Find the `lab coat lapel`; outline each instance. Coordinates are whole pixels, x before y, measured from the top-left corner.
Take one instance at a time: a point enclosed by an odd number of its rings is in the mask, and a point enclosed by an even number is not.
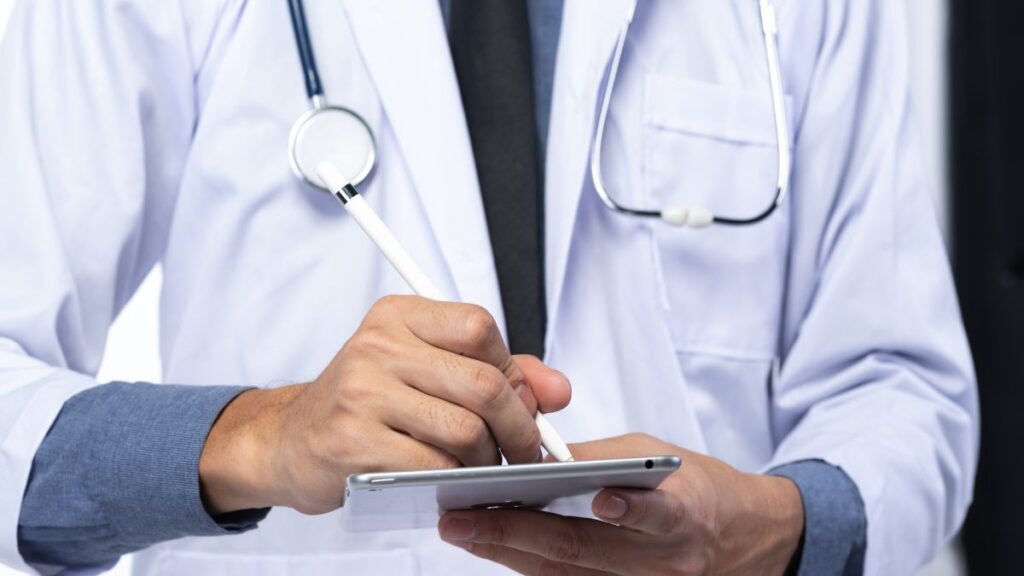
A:
[[[450,297],[484,306],[493,313],[504,333],[504,319],[471,145],[438,1],[344,0],[351,27],[395,133],[415,186],[423,201],[432,229],[452,275],[457,292]]]
[[[635,7],[636,0],[568,0],[565,4],[556,69],[546,163],[545,202],[547,299],[550,325],[558,321],[558,311],[581,190],[590,188],[588,164],[600,92],[618,33],[629,11]]]

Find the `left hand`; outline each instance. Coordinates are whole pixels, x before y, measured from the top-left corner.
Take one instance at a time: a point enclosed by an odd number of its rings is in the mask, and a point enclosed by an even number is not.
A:
[[[477,556],[497,562],[524,574],[594,575],[599,574],[783,574],[797,548],[803,532],[803,507],[798,489],[789,479],[742,473],[719,460],[686,450],[646,435],[635,434],[571,446],[575,459],[584,460],[661,455],[679,455],[684,464],[655,490],[604,489],[592,501],[593,513],[604,521],[522,510],[448,512],[440,519],[439,528],[442,539]]]

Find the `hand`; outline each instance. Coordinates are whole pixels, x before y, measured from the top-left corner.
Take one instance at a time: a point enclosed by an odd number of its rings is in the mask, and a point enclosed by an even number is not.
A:
[[[251,390],[231,402],[212,428],[200,461],[200,477],[206,506],[212,513],[282,504],[313,515],[338,508],[343,502],[346,477],[354,473],[500,464],[500,453],[511,463],[534,462],[540,459],[540,436],[532,416],[537,411],[556,411],[567,405],[571,393],[567,378],[530,356],[510,356],[491,315],[478,306],[437,302],[417,297],[387,297],[377,302],[354,334],[314,383],[269,390]]]
[[[519,510],[446,512],[438,526],[441,538],[480,557],[494,561],[524,574],[594,575],[599,574],[662,574],[685,575],[712,574],[784,574],[803,532],[803,505],[796,486],[788,479],[740,473],[723,462],[666,443],[645,435],[630,435],[572,446],[576,460],[659,455],[680,455],[684,465],[654,490],[604,489],[591,502],[594,514],[605,521],[565,517],[543,512]]]

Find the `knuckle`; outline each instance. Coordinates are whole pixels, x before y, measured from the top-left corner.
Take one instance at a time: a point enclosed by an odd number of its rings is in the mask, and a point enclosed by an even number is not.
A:
[[[386,295],[377,300],[371,308],[370,314],[374,316],[382,316],[385,318],[393,317],[401,311],[408,297],[395,295]]]
[[[547,556],[562,562],[571,564],[575,564],[582,560],[585,554],[585,545],[582,534],[579,530],[571,528],[565,528],[557,533],[549,542],[549,548]]]
[[[491,365],[484,365],[476,368],[473,374],[472,379],[474,387],[480,406],[484,411],[488,411],[496,405],[501,398],[508,384],[507,383],[503,374]]]
[[[526,385],[526,378],[525,374],[519,366],[509,357],[507,364],[498,367],[505,377],[510,386],[514,388],[521,384]]]
[[[387,354],[391,347],[391,340],[388,336],[385,330],[374,326],[362,327],[345,345],[347,351],[357,356],[371,356],[383,354]]]
[[[495,320],[487,310],[479,306],[474,305],[470,305],[464,314],[463,323],[463,333],[466,343],[475,349],[481,349],[490,343],[497,332],[497,326]]]
[[[341,352],[335,361],[350,361],[353,357],[357,358],[363,355],[362,344],[364,330],[360,330],[350,337],[343,346]]]
[[[455,437],[455,443],[462,448],[470,448],[478,446],[486,442],[490,436],[489,430],[484,421],[474,414],[468,413],[453,417],[452,429]]]
[[[483,559],[501,563],[502,556],[501,553],[497,547],[487,544],[480,544],[478,543],[473,545],[472,552],[475,555]]]
[[[339,393],[334,396],[334,404],[342,408],[346,408],[352,406],[364,405],[373,400],[377,395],[378,391],[375,387],[367,385],[364,379],[357,376],[353,376],[348,378],[344,378],[342,386]]]

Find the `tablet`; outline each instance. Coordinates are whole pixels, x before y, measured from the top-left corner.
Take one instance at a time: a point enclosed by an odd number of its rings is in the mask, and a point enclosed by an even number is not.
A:
[[[651,456],[639,458],[476,467],[406,472],[357,474],[348,477],[343,517],[345,530],[358,532],[420,528],[435,528],[440,514],[447,510],[468,509],[509,509],[522,508],[543,509],[561,499],[593,494],[603,488],[611,487],[653,489],[682,465],[678,456]]]

